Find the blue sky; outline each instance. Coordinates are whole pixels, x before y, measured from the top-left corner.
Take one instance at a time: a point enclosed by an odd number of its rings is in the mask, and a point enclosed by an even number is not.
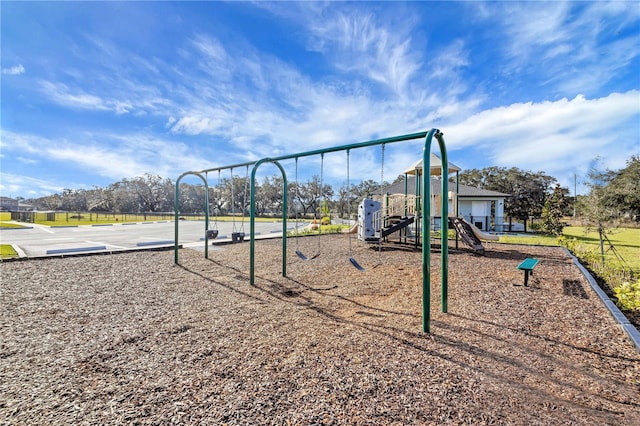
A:
[[[90,188],[149,173],[175,179],[183,172],[437,128],[444,132],[450,161],[465,169],[500,166],[545,172],[572,189],[574,173],[583,178],[594,159],[600,157],[602,167],[617,169],[640,150],[640,2],[298,2],[188,2],[1,2],[1,79],[0,196],[33,198],[70,189]],[[385,151],[384,178],[391,180],[421,157],[422,141],[390,145]],[[351,153],[350,180],[380,179],[380,151],[374,149]],[[324,178],[336,184],[345,183],[346,155],[333,153],[325,158]],[[319,158],[300,159],[300,179],[319,173]]]

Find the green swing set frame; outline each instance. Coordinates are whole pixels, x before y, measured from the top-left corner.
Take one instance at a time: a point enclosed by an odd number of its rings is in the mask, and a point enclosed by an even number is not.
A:
[[[286,173],[280,162],[281,161],[342,151],[350,152],[355,149],[415,140],[424,138],[423,157],[423,172],[421,176],[421,185],[425,192],[421,198],[421,227],[423,231],[422,258],[422,279],[423,283],[422,302],[422,332],[430,333],[430,309],[431,287],[430,273],[431,241],[429,220],[431,215],[430,196],[430,152],[434,137],[439,144],[442,174],[441,194],[448,194],[448,159],[443,134],[439,129],[434,128],[427,131],[321,149],[276,157],[268,157],[252,162],[248,162],[196,171],[186,171],[176,179],[174,208],[175,223],[174,263],[179,265],[179,197],[180,181],[189,174],[198,177],[203,181],[205,188],[205,234],[209,227],[209,216],[208,183],[205,175],[210,172],[252,166],[250,181],[250,213],[249,232],[250,256],[249,279],[251,285],[255,285],[255,228],[256,174],[260,166],[270,162],[280,170],[283,180],[282,228],[282,276],[287,277],[287,201],[288,185]],[[442,220],[441,229],[441,306],[443,314],[448,311],[448,220]],[[441,218],[448,218],[448,203],[442,202],[441,207]],[[205,237],[205,258],[208,258],[208,244]]]

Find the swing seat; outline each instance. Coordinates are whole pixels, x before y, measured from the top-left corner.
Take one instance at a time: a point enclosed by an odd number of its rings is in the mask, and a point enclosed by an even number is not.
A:
[[[318,257],[319,257],[320,254],[317,254],[311,257],[310,258],[305,255],[300,250],[296,250],[296,255],[301,259],[306,261],[308,260],[312,260]]]
[[[236,232],[232,233],[232,242],[234,243],[238,243],[244,241],[245,233],[243,232]]]
[[[218,234],[218,230],[214,230],[216,229],[212,230],[208,230],[206,231],[206,235],[207,239],[213,239],[217,238]]]
[[[365,270],[365,268],[360,265],[353,257],[350,257],[349,260],[354,267],[359,270],[364,272]]]

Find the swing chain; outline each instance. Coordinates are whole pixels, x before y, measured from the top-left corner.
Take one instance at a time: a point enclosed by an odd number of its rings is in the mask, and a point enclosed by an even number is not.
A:
[[[239,232],[244,233],[245,211],[247,204],[247,193],[248,189],[249,173],[249,167],[247,164],[246,168],[246,172],[244,180],[244,182],[243,199],[241,209],[242,207],[241,220],[241,228]]]

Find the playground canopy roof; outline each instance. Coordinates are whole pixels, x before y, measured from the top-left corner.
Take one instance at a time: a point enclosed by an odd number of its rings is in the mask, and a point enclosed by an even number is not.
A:
[[[512,195],[495,191],[477,188],[461,184],[459,186],[459,197],[467,199],[495,199],[511,197]],[[383,193],[394,194],[405,194],[405,182],[402,180],[383,188]],[[433,195],[439,195],[441,192],[441,188],[439,184],[440,180],[432,177],[432,184],[431,191]],[[415,179],[407,179],[407,194],[415,194]],[[450,190],[455,190],[455,185],[453,185]]]
[[[441,175],[441,159],[435,153],[430,153],[430,175]],[[404,172],[404,173],[409,175],[422,174],[423,165],[421,160],[420,160]],[[461,171],[461,168],[450,162],[448,164],[448,171],[449,173]]]

